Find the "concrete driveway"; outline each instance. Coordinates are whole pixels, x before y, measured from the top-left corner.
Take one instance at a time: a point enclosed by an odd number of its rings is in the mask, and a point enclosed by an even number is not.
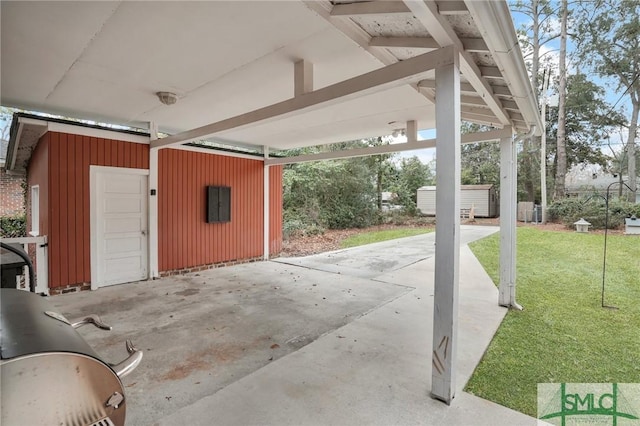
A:
[[[123,380],[127,391],[127,425],[211,425],[432,424],[534,424],[536,420],[461,391],[481,357],[507,310],[497,306],[497,290],[466,245],[461,250],[458,368],[458,395],[450,407],[430,398],[434,234],[429,234],[301,258],[286,258],[216,269],[187,275],[111,287],[50,298],[51,302],[71,320],[95,312],[115,328],[111,333],[86,327],[79,329],[88,342],[111,363],[126,357],[124,342],[129,337],[145,354],[141,366]],[[466,242],[494,233],[498,228],[462,226],[462,241]]]

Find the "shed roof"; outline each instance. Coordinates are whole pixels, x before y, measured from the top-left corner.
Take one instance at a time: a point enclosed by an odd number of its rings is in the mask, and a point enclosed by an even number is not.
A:
[[[167,134],[181,134],[299,97],[295,92],[295,62],[305,61],[300,70],[313,70],[303,82],[307,91],[331,88],[347,80],[402,62],[415,65],[411,73],[365,91],[283,114],[214,132],[196,132],[197,138],[214,137],[227,143],[265,145],[278,150],[389,134],[414,120],[420,130],[434,127],[436,93],[433,67],[420,72],[420,57],[443,46],[460,48],[462,79],[462,119],[524,131],[539,120],[533,95],[506,2],[446,1],[224,1],[202,2],[36,2],[4,1],[0,4],[2,48],[1,81],[2,105],[143,128],[151,121]],[[162,105],[155,92],[175,92],[178,101],[172,105]]]

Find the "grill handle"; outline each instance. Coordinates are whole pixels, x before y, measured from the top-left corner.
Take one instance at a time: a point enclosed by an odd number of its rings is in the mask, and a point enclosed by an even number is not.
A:
[[[143,356],[143,352],[137,349],[130,340],[126,340],[126,346],[127,352],[131,355],[121,362],[117,364],[110,364],[114,371],[120,379],[131,373],[141,362]]]
[[[112,330],[111,326],[103,322],[99,316],[95,314],[93,314],[79,321],[72,323],[71,326],[75,329],[87,324],[92,324],[98,328],[105,330]]]

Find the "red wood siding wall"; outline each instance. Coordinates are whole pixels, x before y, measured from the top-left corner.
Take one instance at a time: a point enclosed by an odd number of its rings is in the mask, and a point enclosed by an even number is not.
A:
[[[149,145],[143,144],[55,132],[49,132],[42,139],[48,139],[48,165],[49,195],[48,204],[49,226],[47,232],[49,240],[49,272],[50,288],[89,283],[91,278],[90,265],[90,188],[89,165],[149,169]]]
[[[159,235],[159,271],[169,271],[222,262],[259,257],[263,252],[263,161],[164,148],[159,153],[158,211]],[[274,167],[271,172],[271,182],[270,228],[272,237],[270,247],[272,251],[280,251],[282,242],[282,168]],[[206,224],[206,186],[231,186],[231,222]]]
[[[48,161],[49,151],[49,134],[45,134],[40,140],[32,154],[28,167],[27,180],[27,195],[28,199],[27,208],[27,233],[33,229],[32,225],[31,208],[31,187],[35,185],[39,185],[39,235],[48,235],[49,227],[49,165]]]

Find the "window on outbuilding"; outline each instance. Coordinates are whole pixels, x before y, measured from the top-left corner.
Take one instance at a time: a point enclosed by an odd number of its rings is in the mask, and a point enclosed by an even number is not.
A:
[[[40,200],[39,185],[35,185],[31,187],[31,231],[28,233],[32,236],[39,236],[39,208]]]

